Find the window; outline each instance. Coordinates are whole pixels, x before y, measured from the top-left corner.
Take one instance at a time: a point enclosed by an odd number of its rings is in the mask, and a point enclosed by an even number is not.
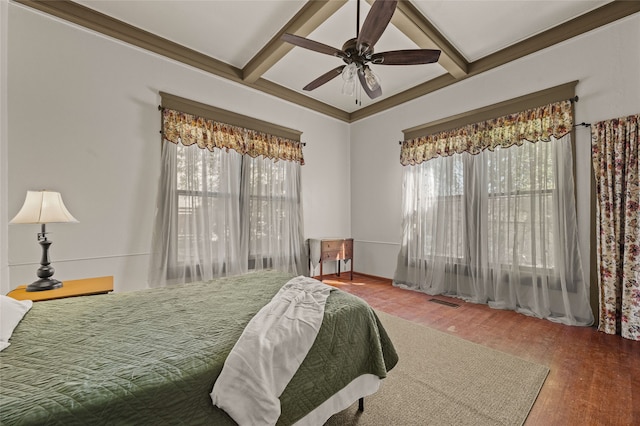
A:
[[[263,269],[268,268],[297,272],[286,266],[295,265],[301,261],[301,252],[291,249],[291,242],[302,240],[301,222],[300,167],[298,163],[282,161],[275,162],[267,159],[244,156],[243,161],[243,186],[248,195],[246,208],[242,208],[242,214],[246,216],[245,227],[248,246],[249,269]]]
[[[410,288],[418,288],[431,294],[442,293],[458,295],[471,300],[515,307],[533,306],[540,315],[550,308],[550,303],[534,293],[570,292],[583,294],[584,285],[576,237],[570,138],[566,136],[560,140],[523,144],[486,150],[476,155],[465,153],[433,159],[404,169],[404,229],[402,245],[394,282]]]
[[[555,265],[554,242],[553,234],[554,222],[553,200],[557,179],[555,175],[554,158],[550,153],[551,143],[536,143],[524,142],[521,146],[516,145],[506,148],[498,147],[494,152],[486,151],[478,156],[478,161],[486,161],[486,167],[480,167],[480,173],[487,175],[479,177],[479,181],[486,179],[487,185],[486,225],[487,245],[489,252],[489,262],[504,265],[514,265],[524,269],[533,267],[547,269],[550,275]]]
[[[466,244],[465,239],[464,179],[465,175],[464,170],[463,156],[455,155],[448,158],[438,157],[423,167],[414,167],[406,172],[413,175],[407,182],[406,193],[415,194],[415,198],[411,197],[405,197],[409,202],[416,203],[410,210],[413,216],[413,232],[418,233],[421,228],[428,223],[435,223],[438,216],[445,216],[449,218],[448,227],[430,227],[431,232],[424,233],[422,242],[423,246],[419,252],[423,254],[421,261],[426,257],[437,257],[450,263],[459,264],[463,262],[466,257],[465,250]]]
[[[204,259],[210,262],[213,276],[221,275],[233,271],[241,272],[240,265],[231,266],[230,258],[239,256],[239,247],[235,247],[234,239],[239,240],[239,199],[240,195],[239,176],[241,168],[242,156],[234,151],[226,152],[220,150],[212,152],[193,146],[186,147],[179,144],[175,145],[177,190],[175,200],[177,211],[175,227],[177,231],[168,245],[178,247],[171,275],[180,275],[185,268],[190,277],[194,269],[198,271],[195,276],[202,275]]]
[[[240,274],[249,270],[269,268],[302,275],[307,267],[304,245],[300,195],[300,171],[303,160],[300,142],[286,138],[219,122],[171,109],[163,108],[163,134],[161,179],[158,194],[158,208],[154,228],[149,279],[150,286],[209,280],[215,277]],[[192,108],[183,100],[169,99]],[[270,126],[279,132],[285,130]],[[254,123],[250,118],[242,119]]]
[[[550,269],[554,268],[553,199],[556,178],[548,144],[534,144],[526,142],[520,146],[516,145],[506,148],[498,148],[475,155],[464,153],[446,157],[439,157],[407,170],[411,176],[407,185],[408,201],[418,203],[411,211],[414,233],[424,227],[427,231],[423,233],[422,261],[435,257],[448,263],[460,265],[471,263],[472,259],[482,255],[492,264],[512,265],[523,269],[533,267]]]
[[[574,325],[590,325],[593,321],[588,296],[588,283],[584,282],[578,244],[573,177],[572,141],[574,89],[576,82],[567,84],[406,130],[400,156],[403,172],[403,235],[393,284],[431,294],[448,294],[501,309],[513,309],[526,314]],[[514,105],[532,104],[532,108],[509,114]],[[548,99],[551,103],[540,105],[541,99]]]

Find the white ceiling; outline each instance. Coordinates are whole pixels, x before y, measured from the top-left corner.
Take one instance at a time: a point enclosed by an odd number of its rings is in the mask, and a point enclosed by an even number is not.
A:
[[[80,4],[241,69],[290,21],[307,2],[302,0],[77,0]],[[594,1],[573,0],[555,1],[525,0],[515,1],[442,1],[410,0],[411,4],[433,25],[467,62],[471,63],[509,46],[550,29],[611,2],[602,0]],[[262,78],[349,113],[373,104],[362,91],[362,105],[356,105],[355,99],[341,94],[342,81],[339,77],[311,92],[302,91],[302,87],[322,74],[342,64],[338,58],[295,47],[262,75]],[[448,73],[440,64],[393,66],[371,65],[382,81],[383,94],[376,102]],[[307,38],[338,48],[348,39],[355,37],[357,0],[349,0],[346,4],[310,33]],[[374,48],[376,52],[424,47],[418,46],[391,23]],[[371,7],[363,0],[361,4],[361,23]]]

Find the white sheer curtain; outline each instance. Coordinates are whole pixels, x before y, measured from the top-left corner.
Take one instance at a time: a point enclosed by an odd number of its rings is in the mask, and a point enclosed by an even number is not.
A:
[[[571,143],[570,135],[548,141],[487,149],[476,155],[465,153],[435,158],[403,169],[403,238],[393,285],[433,294],[446,294],[503,309],[512,309],[525,314],[573,325],[590,325],[594,321],[588,298],[588,286],[583,279],[577,236]]]
[[[275,269],[294,274],[306,274],[307,258],[304,253],[303,220],[302,214],[300,164],[292,161],[275,161],[262,157],[253,158],[245,154],[243,159],[242,176],[243,191],[241,199],[243,252],[249,259],[249,268],[257,270],[268,269]]]
[[[215,277],[241,274],[251,269],[271,268],[299,274],[304,273],[302,212],[300,198],[300,163],[292,161],[275,160],[261,157],[255,158],[241,154],[232,149],[203,149],[196,145],[187,146],[163,141],[162,165],[149,275],[149,286],[156,287],[170,284],[210,280]]]

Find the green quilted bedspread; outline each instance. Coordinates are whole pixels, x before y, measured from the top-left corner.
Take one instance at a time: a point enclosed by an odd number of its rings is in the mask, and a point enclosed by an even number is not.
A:
[[[138,424],[231,425],[236,424],[223,411],[212,405],[209,394],[228,354],[248,322],[275,294],[291,276],[273,271],[219,279],[210,282],[134,292],[64,299],[35,303],[15,330],[9,347],[0,353],[0,425],[121,425]],[[282,413],[278,425],[292,424],[361,374],[370,373],[383,377],[398,361],[392,344],[373,311],[364,301],[337,289],[328,297],[323,323],[318,336],[306,359],[281,396]]]

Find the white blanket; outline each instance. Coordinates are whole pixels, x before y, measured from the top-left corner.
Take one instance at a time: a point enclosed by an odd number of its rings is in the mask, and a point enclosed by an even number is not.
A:
[[[326,300],[332,288],[312,278],[299,276],[286,283],[267,305],[260,310],[248,324],[226,360],[221,373],[215,383],[210,395],[214,404],[225,411],[241,426],[274,425],[281,414],[279,397],[305,358],[315,339],[322,323]]]

